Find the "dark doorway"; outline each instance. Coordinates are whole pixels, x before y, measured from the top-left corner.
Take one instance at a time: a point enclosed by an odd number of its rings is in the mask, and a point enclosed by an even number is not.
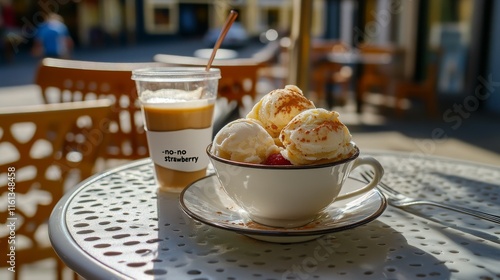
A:
[[[186,36],[202,36],[207,32],[209,24],[208,21],[208,11],[209,9],[208,4],[179,4],[179,34]]]

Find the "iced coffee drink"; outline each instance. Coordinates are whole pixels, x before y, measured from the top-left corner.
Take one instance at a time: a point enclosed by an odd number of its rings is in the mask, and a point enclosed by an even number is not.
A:
[[[212,121],[218,80],[220,76],[218,69],[213,69],[209,72],[197,69],[194,73],[184,72],[180,74],[176,72],[171,74],[173,81],[164,81],[165,77],[146,81],[140,79],[140,72],[134,70],[134,77],[137,82],[147,137],[150,156],[153,160],[156,179],[161,190],[179,192],[185,187],[196,180],[206,176],[206,169],[209,162],[205,149],[212,140]],[[180,68],[184,71],[190,68]],[[168,71],[173,69],[164,68]]]

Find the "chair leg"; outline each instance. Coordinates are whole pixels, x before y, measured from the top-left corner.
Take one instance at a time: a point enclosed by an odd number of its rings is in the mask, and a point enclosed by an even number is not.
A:
[[[19,276],[21,269],[22,271],[22,267],[21,265],[17,265],[19,266],[17,267],[15,272],[14,273],[14,280],[19,280]]]
[[[341,82],[339,85],[340,95],[340,99],[339,97],[340,104],[337,105],[344,106],[347,102],[347,101],[349,98],[349,82]]]
[[[428,91],[425,99],[424,99],[426,103],[427,111],[431,117],[436,118],[439,116],[438,101],[437,102],[436,92],[431,90],[429,91]]]
[[[57,260],[56,267],[56,279],[63,279],[63,271],[65,266],[61,259],[60,260],[57,256],[56,258],[56,262]]]
[[[371,75],[364,75],[359,81],[357,88],[356,98],[357,104],[357,109],[358,113],[361,113],[362,108],[367,92],[374,87],[378,87],[382,88],[386,86],[384,82],[380,83],[379,79],[381,79],[379,77]]]
[[[356,97],[356,109],[357,113],[362,113],[363,101],[364,101],[365,93],[365,92],[368,88],[363,81],[360,81],[355,89],[356,91],[355,95]]]
[[[325,83],[324,79],[320,78],[318,78],[315,83],[316,83],[315,91],[316,93],[317,102],[320,103],[324,100],[325,96]]]
[[[403,112],[404,111],[403,108],[402,104],[403,100],[406,96],[407,87],[403,84],[397,84],[395,88],[395,112],[397,117],[401,117],[404,115]]]

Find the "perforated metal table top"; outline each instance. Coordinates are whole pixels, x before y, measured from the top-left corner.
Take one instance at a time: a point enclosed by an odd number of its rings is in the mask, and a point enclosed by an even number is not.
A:
[[[308,242],[288,244],[272,243],[256,240],[240,234],[196,222],[180,211],[178,194],[158,193],[150,160],[145,158],[92,177],[65,195],[53,211],[49,225],[50,239],[57,253],[68,266],[84,277],[90,279],[339,279],[500,279],[500,225],[443,209],[425,206],[415,206],[408,212],[389,206],[378,219],[356,228],[329,234]],[[373,156],[381,162],[385,169],[384,181],[405,194],[441,201],[493,213],[500,214],[500,167],[417,154],[371,151],[363,154]],[[359,169],[351,176],[359,178]]]

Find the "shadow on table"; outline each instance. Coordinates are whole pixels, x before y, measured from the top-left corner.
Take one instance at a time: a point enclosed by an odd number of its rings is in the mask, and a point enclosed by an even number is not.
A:
[[[462,200],[467,199],[465,207],[486,206],[491,207],[492,212],[498,213],[500,210],[500,200],[498,199],[500,195],[500,183],[492,183],[495,178],[488,178],[489,173],[486,166],[483,173],[484,174],[468,174],[471,176],[465,177],[468,175],[453,175],[436,172],[432,172],[431,175],[438,177],[445,187],[448,184],[453,184],[453,188],[461,189],[467,194],[461,195],[447,196],[446,201],[451,203],[455,203],[462,199]],[[469,177],[472,176],[477,177],[477,179],[471,178]],[[482,195],[480,198],[478,194]]]
[[[470,174],[479,179],[473,179],[464,175],[451,175],[438,172],[432,172],[431,175],[436,176],[442,184],[433,191],[446,196],[445,202],[449,204],[480,210],[492,214],[498,214],[500,211],[500,202],[499,198],[500,194],[500,184],[491,183],[495,180],[493,177],[488,178],[489,173],[486,167],[481,174]],[[446,213],[431,218],[435,221],[443,223],[460,230],[493,242],[500,244],[500,237],[495,233],[494,229],[497,224],[464,214],[444,210]],[[460,192],[448,192],[446,186],[452,184],[454,189]],[[459,217],[451,222],[449,221],[454,217]],[[452,212],[453,217],[449,216]],[[478,209],[481,205],[483,207]]]
[[[419,168],[402,171],[396,175],[387,173],[386,172],[384,181],[391,182],[391,185],[397,188],[401,186],[400,191],[404,190],[405,194],[415,198],[428,199],[438,202],[474,209],[493,214],[498,214],[500,210],[499,196],[500,184],[494,183],[496,179],[493,174],[486,164],[483,169],[468,169],[465,165],[461,175],[452,175],[446,172],[434,171],[429,171],[428,175],[417,181],[408,178],[413,178],[410,174],[404,172],[425,172],[419,170]],[[468,215],[434,206],[426,205],[415,205],[404,209],[413,214],[457,230],[500,244],[500,238],[494,229],[495,223]]]
[[[430,254],[408,244],[405,238],[398,230],[378,220],[357,228],[327,235],[309,242],[289,244],[281,244],[258,241],[248,237],[202,224],[184,216],[186,229],[178,229],[183,232],[182,248],[177,247],[167,251],[159,251],[158,259],[167,259],[175,254],[172,250],[181,250],[184,257],[176,258],[172,264],[157,263],[154,268],[167,270],[169,275],[183,277],[196,275],[201,278],[235,279],[244,275],[269,279],[319,279],[323,275],[339,278],[359,279],[366,277],[377,279],[387,278],[396,279],[412,279],[423,273],[437,275],[443,279],[449,278],[449,269],[440,261]],[[168,237],[173,243],[172,232],[160,227],[159,238]],[[196,269],[189,269],[185,267],[196,267]],[[425,272],[423,268],[431,269]]]

